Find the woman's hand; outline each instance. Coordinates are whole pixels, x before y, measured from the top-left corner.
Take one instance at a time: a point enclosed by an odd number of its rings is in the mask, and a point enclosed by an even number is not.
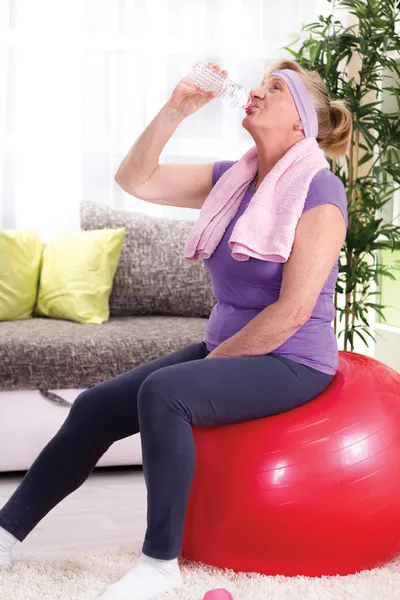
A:
[[[221,346],[219,346],[212,351],[205,357],[206,359],[216,357],[228,357],[232,356],[232,355],[225,352],[225,354],[223,349],[221,349]]]
[[[173,91],[171,97],[167,103],[167,105],[175,109],[182,117],[186,117],[194,113],[217,96],[216,92],[208,92],[204,91],[193,82],[189,77],[185,76],[180,81]],[[225,70],[221,70],[219,65],[209,62],[208,64],[226,77],[229,73]]]

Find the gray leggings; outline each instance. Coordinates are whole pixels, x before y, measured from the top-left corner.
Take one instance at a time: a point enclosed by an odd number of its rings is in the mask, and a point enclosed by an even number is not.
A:
[[[148,494],[147,530],[142,552],[154,558],[171,559],[178,557],[181,552],[185,514],[195,466],[195,450],[191,426],[216,426],[257,419],[293,409],[311,400],[323,392],[334,377],[277,355],[217,357],[204,360],[208,353],[204,341],[188,345],[175,352],[139,366],[128,372],[90,388],[79,395],[60,429],[40,453],[15,492],[0,512],[0,525],[21,541],[53,507],[79,487],[87,478],[101,457],[114,442],[140,432],[143,452],[143,465]]]

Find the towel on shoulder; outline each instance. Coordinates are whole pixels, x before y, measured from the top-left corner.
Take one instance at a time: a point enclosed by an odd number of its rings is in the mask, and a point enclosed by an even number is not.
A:
[[[296,227],[302,213],[311,181],[320,170],[329,168],[329,164],[315,138],[308,137],[291,147],[266,176],[252,198],[243,214],[236,223],[229,240],[233,258],[239,261],[245,261],[251,257],[272,262],[286,262],[290,255],[294,240]],[[258,154],[256,145],[247,151],[240,159],[220,177],[203,204],[200,214],[185,243],[184,255],[186,259],[195,261],[210,258],[221,240],[227,227],[237,213],[248,186],[258,171]]]

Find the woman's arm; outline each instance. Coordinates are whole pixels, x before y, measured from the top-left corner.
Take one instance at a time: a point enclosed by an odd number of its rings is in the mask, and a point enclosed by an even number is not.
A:
[[[310,209],[303,213],[297,225],[293,247],[289,258],[284,265],[280,296],[277,302],[267,307],[238,332],[226,340],[206,357],[263,355],[271,352],[280,346],[309,320],[317,300],[339,255],[346,236],[346,224],[340,209],[332,204],[323,204]]]
[[[121,187],[136,188],[141,186],[149,179],[159,163],[159,156],[172,135],[184,118],[177,110],[172,108],[166,103],[145,129],[135,142],[121,163],[114,178]]]

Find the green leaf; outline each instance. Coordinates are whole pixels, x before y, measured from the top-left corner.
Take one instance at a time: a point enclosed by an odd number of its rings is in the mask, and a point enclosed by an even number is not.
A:
[[[286,46],[282,48],[290,53],[295,59],[297,59],[299,55],[299,53],[295,51],[294,51],[287,46]]]
[[[388,26],[389,24],[389,22],[385,19],[379,18],[375,18],[374,21],[374,25],[376,25],[378,27],[384,28]]]
[[[354,329],[354,333],[358,335],[363,341],[366,346],[369,347],[369,345],[366,339],[361,333],[358,328],[356,329]],[[374,342],[376,341],[376,340],[372,333],[367,330],[364,330],[364,334],[365,333],[371,337]]]
[[[358,166],[361,166],[367,162],[373,159],[374,155],[372,153],[368,152],[366,152],[358,162]]]
[[[358,121],[357,124],[358,129],[360,130],[366,140],[370,143],[372,147],[375,145],[375,139],[371,133],[367,128],[362,122]]]
[[[361,117],[365,116],[370,114],[373,108],[382,104],[382,103],[381,99],[380,101],[372,102],[361,106],[358,111],[358,116]]]
[[[312,66],[315,62],[318,55],[319,57],[319,54],[322,48],[322,43],[320,42],[316,42],[311,49],[310,54],[310,62]]]

